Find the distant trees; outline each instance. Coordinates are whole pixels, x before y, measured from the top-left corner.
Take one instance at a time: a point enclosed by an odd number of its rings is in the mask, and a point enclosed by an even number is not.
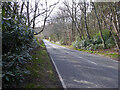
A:
[[[63,4],[64,6],[61,8],[60,9],[61,12],[64,11],[63,16],[62,18],[66,18],[66,14],[69,22],[66,22],[67,27],[69,25],[70,25],[69,29],[71,30],[65,34],[70,34],[71,32],[71,35],[68,35],[68,38],[72,38],[72,41],[71,43],[69,42],[70,45],[73,42],[85,40],[89,40],[91,43],[87,45],[90,45],[92,43],[95,47],[100,48],[102,45],[102,48],[109,48],[114,46],[114,43],[119,51],[120,47],[120,42],[119,44],[120,38],[120,22],[119,24],[120,18],[120,6],[119,8],[120,2],[85,2],[78,2],[74,0],[71,0],[71,2],[68,2],[64,1]],[[62,30],[65,31],[68,29],[68,28],[64,29]],[[99,45],[95,44],[98,42],[99,42]],[[98,32],[100,34],[97,36]],[[99,41],[95,41],[96,39]],[[86,45],[85,49],[87,47]],[[60,16],[59,19],[61,18]],[[64,35],[63,37],[65,37]],[[113,42],[111,41],[115,41]],[[109,35],[106,35],[107,34]],[[93,43],[94,42],[94,45]]]

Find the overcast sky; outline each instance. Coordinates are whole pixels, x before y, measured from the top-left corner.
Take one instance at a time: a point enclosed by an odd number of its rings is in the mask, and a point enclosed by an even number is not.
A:
[[[48,6],[53,5],[53,4],[58,2],[59,1],[59,2],[55,7],[53,11],[50,16],[51,16],[55,15],[58,11],[60,6],[62,6],[62,2],[65,0],[48,0],[47,1]],[[39,26],[43,25],[43,22],[41,22],[37,24],[36,25],[36,27],[41,27]],[[42,20],[40,19],[45,19],[43,17],[39,17],[38,19],[37,17],[36,24],[37,23],[37,21]],[[44,0],[40,0],[43,1],[44,4],[45,0]],[[39,7],[41,7],[40,4]],[[31,1],[33,2],[34,0]]]
[[[59,7],[63,7],[63,1],[66,1],[70,3],[71,2],[73,1],[71,0],[47,0],[48,6],[53,4],[59,1],[59,2],[55,7],[53,11],[50,16],[51,17],[55,15],[57,15],[55,14],[59,11]],[[35,26],[37,27],[41,27],[39,26],[43,25],[43,22],[39,23]],[[43,17],[38,17],[40,18],[36,20],[36,22],[40,20],[41,19],[43,19]],[[41,0],[44,2],[46,0]],[[74,1],[78,1],[80,0],[76,0]],[[33,0],[32,1],[33,3]],[[40,7],[41,7],[41,6],[40,5]]]
[[[47,0],[48,7],[50,5],[52,5],[57,2],[59,1],[59,2],[55,7],[52,13],[51,12],[51,16],[53,16],[59,11],[59,7],[62,7],[63,5],[63,1],[72,2],[72,0]],[[38,23],[37,22],[41,20],[45,18],[43,17],[39,17],[36,19],[36,23],[37,23],[36,26],[37,27],[39,27],[44,24],[43,23],[42,21]],[[35,1],[36,0],[29,0],[31,5],[34,7]],[[45,4],[45,0],[40,0],[40,4],[41,3]],[[106,1],[110,1],[108,0],[101,0],[102,1],[99,0],[97,0],[98,1],[101,1],[99,2]],[[77,1],[84,1],[82,0],[74,0]],[[120,1],[118,0],[110,0],[113,1]],[[41,5],[39,5],[39,8],[41,8]],[[89,1],[91,0],[87,0],[85,1]],[[91,1],[93,1],[97,1],[96,0],[94,0]],[[21,3],[21,0],[17,0],[20,1]],[[45,7],[45,5],[42,6]]]

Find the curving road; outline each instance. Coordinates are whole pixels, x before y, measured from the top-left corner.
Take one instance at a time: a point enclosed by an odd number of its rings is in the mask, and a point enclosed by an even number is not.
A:
[[[83,52],[75,50],[73,50],[60,46],[53,44],[46,40],[43,40],[46,46],[47,50],[54,62],[62,78],[64,83],[67,88],[118,88],[118,62],[105,57],[104,57],[97,55],[90,54]]]

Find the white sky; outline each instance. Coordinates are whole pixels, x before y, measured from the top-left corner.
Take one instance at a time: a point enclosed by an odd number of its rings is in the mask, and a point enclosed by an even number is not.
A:
[[[58,9],[61,5],[62,7],[62,3],[64,0],[47,0],[47,2],[48,6],[53,5],[53,4],[58,2],[59,1],[59,2],[55,7],[53,11],[50,16],[56,15],[54,14],[60,9]],[[41,27],[39,26],[43,25],[43,22],[39,22],[41,23],[36,24],[36,27]],[[36,23],[42,19],[45,19],[42,17],[40,17],[36,19]],[[44,4],[45,0],[44,0],[40,0],[43,1]],[[34,0],[30,0],[33,2],[34,2]],[[40,4],[39,7],[41,8]],[[32,2],[32,4],[33,4],[33,3]]]
[[[60,9],[58,8],[63,6],[63,1],[72,2],[72,0],[47,0],[47,2],[48,6],[53,4],[59,1],[59,2],[55,7],[52,13],[51,12],[51,16],[55,15],[59,10]],[[36,23],[41,20],[45,18],[41,17],[38,17],[36,20]],[[41,27],[39,26],[43,25],[43,22],[41,21],[40,23],[36,24],[36,27]],[[29,0],[31,5],[34,6],[35,0]],[[45,0],[40,0],[40,4],[41,3],[45,4]],[[104,1],[110,1],[108,0],[101,0],[101,1],[101,2]],[[120,1],[118,0],[110,0],[113,1]],[[81,0],[74,0],[77,1],[83,1]],[[39,8],[41,8],[41,5],[39,5]],[[84,0],[87,1],[91,1],[89,0]],[[20,1],[21,3],[21,0],[17,0]],[[97,0],[98,1],[100,1],[100,0]],[[95,2],[96,0],[94,0]],[[43,6],[45,6],[44,4]]]
[[[50,16],[51,17],[55,15],[57,15],[55,14],[59,11],[59,7],[63,7],[64,6],[63,1],[66,1],[70,3],[71,2],[73,1],[71,0],[47,0],[48,6],[53,4],[59,1],[59,2],[55,7],[53,11]],[[35,26],[37,27],[41,27],[39,26],[43,25],[43,22],[40,23]],[[38,17],[40,18],[35,21],[37,22],[37,20],[40,21],[38,20],[43,19],[43,17]],[[41,0],[44,2],[46,0]],[[81,1],[79,0],[74,0],[77,1]],[[33,3],[33,0],[32,1]]]
[[[56,15],[54,14],[60,9],[58,9],[61,5],[62,7],[62,3],[64,0],[47,0],[48,8],[50,5],[54,5],[53,4],[58,2],[59,1],[59,2],[55,7],[53,11],[50,16]],[[31,7],[31,6],[34,7],[35,5],[35,0],[23,0],[24,1],[29,1],[30,6],[29,7]],[[36,19],[36,23],[39,21],[43,20],[44,18],[45,17],[41,16]],[[43,25],[43,22],[38,22],[40,23],[36,24],[36,27],[41,27],[39,26]],[[39,1],[40,4],[44,4],[45,4],[45,0],[36,0]],[[39,6],[40,10],[41,9],[45,8],[45,5],[43,5],[43,7],[40,5]],[[22,3],[22,0],[18,0],[17,1],[21,3]],[[30,14],[31,20],[33,15],[34,14]],[[24,8],[25,8],[25,7],[24,6]],[[26,13],[26,10],[25,11]],[[41,10],[41,12],[42,12],[42,11]]]

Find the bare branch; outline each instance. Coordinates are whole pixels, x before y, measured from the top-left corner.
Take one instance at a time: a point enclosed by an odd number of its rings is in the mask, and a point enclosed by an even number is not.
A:
[[[25,2],[23,0],[21,8],[20,15],[22,15],[22,13]]]
[[[38,32],[33,35],[37,35],[41,33],[42,31],[43,33],[43,29],[44,30],[47,19],[51,14],[53,11],[55,7],[55,5],[58,3],[54,4],[54,6],[50,12],[49,13],[48,15],[46,11],[46,16],[44,19],[44,23],[42,28],[41,31]],[[46,9],[47,11],[47,2],[46,4]]]

